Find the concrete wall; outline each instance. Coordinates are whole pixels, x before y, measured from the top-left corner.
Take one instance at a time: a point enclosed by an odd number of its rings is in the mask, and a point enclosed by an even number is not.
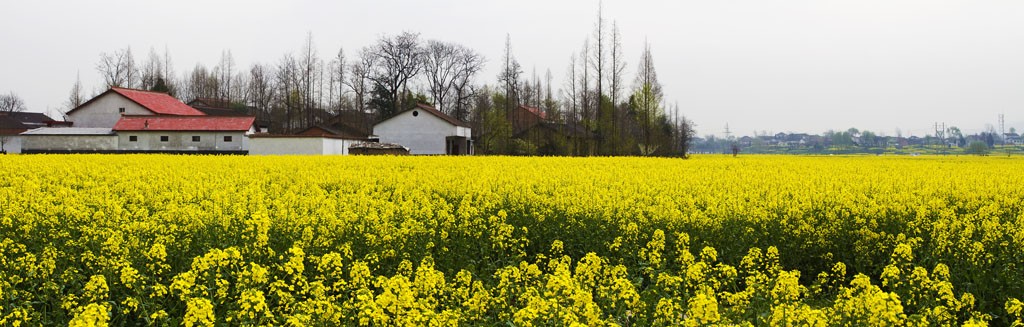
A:
[[[324,139],[324,148],[323,155],[349,155],[348,148],[358,142],[355,140],[326,138],[325,138]]]
[[[22,152],[35,151],[113,151],[118,149],[118,136],[114,135],[22,135]]]
[[[155,113],[115,92],[109,92],[97,99],[73,112],[68,116],[67,120],[73,122],[73,127],[95,127],[112,128],[121,117],[120,108],[125,108],[125,115],[151,115]]]
[[[378,136],[381,143],[396,143],[408,147],[412,155],[442,155],[446,152],[446,136],[459,136],[458,127],[432,114],[419,110],[411,110],[375,125],[372,132]],[[463,133],[468,133],[469,128],[463,128]],[[414,116],[415,112],[419,114]]]
[[[2,144],[1,150],[7,153],[21,153],[21,137],[18,135],[0,135],[0,144]]]
[[[254,137],[249,140],[250,144],[249,155],[319,155],[323,154],[323,138],[319,137]]]
[[[357,142],[354,140],[327,138],[317,136],[299,137],[290,136],[288,137],[254,137],[249,140],[251,145],[249,151],[249,155],[348,155],[348,147]]]
[[[120,150],[129,151],[243,151],[249,149],[247,137],[243,131],[231,132],[190,132],[168,131],[120,131],[117,136]],[[192,136],[200,136],[199,142],[192,142]],[[232,140],[228,142],[224,142],[224,136],[231,136]],[[162,136],[168,136],[168,141],[164,142],[160,140]],[[137,136],[136,142],[129,141],[131,136]]]

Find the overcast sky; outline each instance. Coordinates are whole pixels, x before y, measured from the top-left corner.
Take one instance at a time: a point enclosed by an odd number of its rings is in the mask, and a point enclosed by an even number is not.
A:
[[[928,0],[812,0],[608,1],[604,3],[606,19],[617,21],[623,36],[630,82],[645,38],[651,43],[656,67],[668,103],[678,103],[683,113],[697,124],[699,135],[721,134],[727,122],[735,134],[748,135],[755,131],[819,133],[829,129],[859,128],[894,136],[898,127],[906,135],[925,135],[937,121],[973,132],[997,122],[998,113],[1006,113],[1007,127],[1024,128],[1024,0],[974,0],[952,1]],[[549,68],[560,86],[571,54],[577,53],[596,22],[597,1],[252,1],[26,1],[0,0],[0,92],[14,91],[24,98],[31,111],[60,110],[78,72],[89,93],[103,85],[95,67],[100,53],[130,46],[140,62],[152,48],[169,48],[178,75],[200,63],[213,68],[223,50],[230,49],[239,68],[254,62],[275,63],[285,52],[298,52],[306,33],[311,31],[321,56],[333,56],[341,46],[351,55],[380,36],[405,31],[419,32],[423,38],[460,42],[482,53],[489,61],[478,82],[495,84],[506,33],[511,35],[514,52],[529,77],[534,68],[540,76]]]

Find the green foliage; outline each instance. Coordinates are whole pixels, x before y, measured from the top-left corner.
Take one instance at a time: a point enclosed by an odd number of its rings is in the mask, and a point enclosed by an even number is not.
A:
[[[152,91],[169,93],[172,96],[170,88],[166,84],[163,78],[162,77],[158,77],[156,81],[150,90]]]
[[[965,153],[973,155],[977,155],[982,156],[988,155],[989,151],[989,147],[985,142],[981,141],[975,141],[971,142],[965,150]]]
[[[512,139],[512,150],[513,154],[518,155],[523,155],[530,156],[538,154],[538,146],[529,141],[521,139]]]

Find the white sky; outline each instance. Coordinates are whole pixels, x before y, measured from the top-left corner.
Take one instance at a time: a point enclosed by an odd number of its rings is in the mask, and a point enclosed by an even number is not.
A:
[[[996,122],[998,113],[1006,113],[1007,126],[1024,130],[1024,0],[848,0],[794,0],[632,1],[608,0],[604,2],[606,19],[618,21],[628,63],[627,80],[631,82],[645,37],[651,42],[656,66],[668,102],[679,104],[683,113],[697,123],[699,135],[720,134],[727,122],[735,133],[750,135],[754,131],[819,133],[827,130],[855,127],[893,135],[898,127],[907,135],[925,135],[937,120],[973,132]],[[0,0],[0,92],[14,91],[24,98],[31,111],[60,110],[77,72],[90,92],[103,82],[94,68],[100,53],[130,46],[140,62],[152,48],[169,48],[178,75],[200,62],[213,68],[223,50],[230,49],[240,69],[253,62],[276,63],[285,52],[298,52],[307,32],[312,32],[321,56],[329,57],[343,46],[349,56],[381,35],[409,31],[420,32],[423,38],[460,42],[482,53],[490,61],[478,81],[495,84],[506,32],[511,34],[515,54],[529,77],[535,67],[540,76],[549,68],[560,86],[571,55],[579,51],[585,38],[590,36],[596,19],[597,1],[398,1],[105,1]]]

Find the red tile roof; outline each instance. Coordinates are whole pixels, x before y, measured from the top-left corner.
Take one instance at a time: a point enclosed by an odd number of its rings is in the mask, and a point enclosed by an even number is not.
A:
[[[534,114],[543,119],[547,119],[547,114],[539,109],[523,105],[520,106],[520,107]]]
[[[202,117],[188,116],[152,116],[126,115],[121,118],[112,129],[115,131],[248,131],[254,124],[255,120],[255,116],[206,116]]]
[[[150,110],[158,114],[173,115],[205,115],[205,114],[187,105],[165,93],[122,88],[114,88],[112,90],[124,96]]]
[[[166,93],[117,87],[113,87],[100,95],[67,112],[69,114],[85,106],[95,100],[109,93],[113,92],[125,97],[156,114],[168,115],[197,116],[205,115],[203,112],[191,107],[172,97]]]

